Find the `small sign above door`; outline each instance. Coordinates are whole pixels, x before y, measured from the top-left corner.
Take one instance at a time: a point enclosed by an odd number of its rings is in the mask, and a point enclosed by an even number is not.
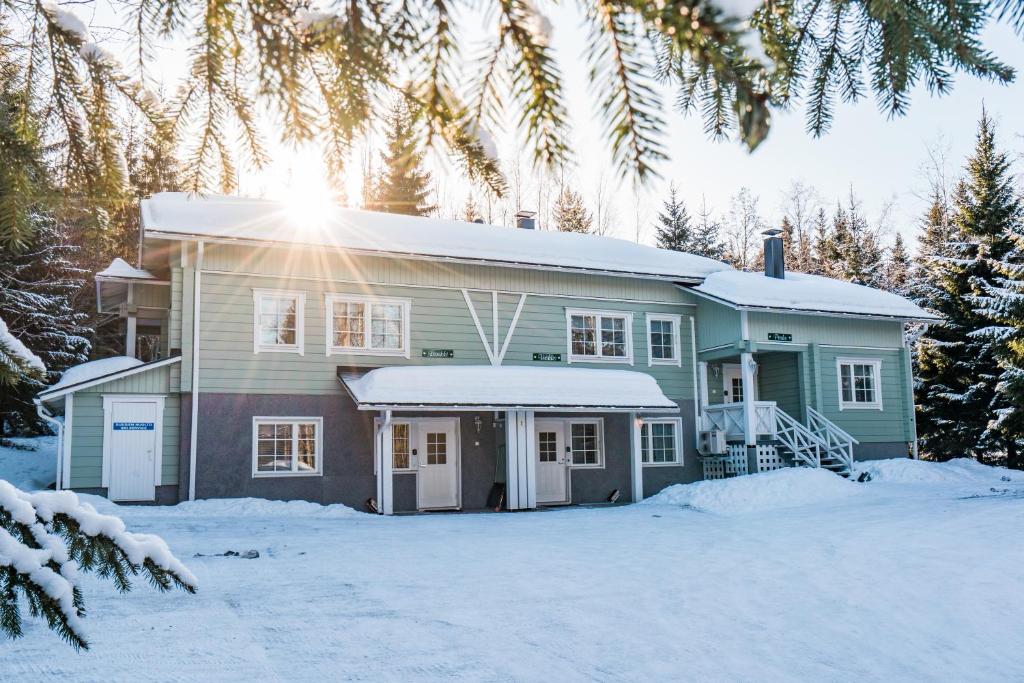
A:
[[[112,427],[113,431],[148,431],[156,429],[154,423],[150,422],[113,422]]]
[[[420,355],[424,358],[440,358],[447,359],[454,358],[454,350],[450,349],[423,349]]]
[[[791,333],[769,332],[767,336],[769,341],[782,342],[791,342],[793,338]]]
[[[562,358],[562,353],[538,352],[534,352],[532,356],[533,361],[546,362],[561,362]]]

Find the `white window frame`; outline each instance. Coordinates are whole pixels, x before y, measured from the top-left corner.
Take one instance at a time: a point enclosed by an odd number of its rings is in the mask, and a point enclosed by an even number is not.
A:
[[[571,418],[565,420],[565,442],[568,449],[568,467],[575,469],[605,469],[605,445],[604,422],[603,418]],[[597,428],[597,462],[592,464],[577,464],[574,459],[574,454],[572,448],[572,424],[595,424]]]
[[[257,289],[253,288],[253,329],[254,353],[278,352],[283,353],[296,353],[304,356],[304,316],[306,292],[302,290]],[[261,306],[263,299],[294,299],[296,303],[296,343],[290,345],[261,343],[260,326]]]
[[[405,468],[399,468],[394,465],[394,455],[392,461],[392,472],[396,474],[406,474],[410,473],[414,474],[418,472],[418,454],[413,454],[418,437],[417,426],[419,421],[414,418],[408,418],[406,419],[393,419],[391,424],[406,424],[409,428],[409,466]],[[378,474],[378,461],[379,449],[375,439],[374,476]],[[374,417],[374,434],[378,433],[384,422],[378,417]]]
[[[646,318],[646,327],[648,362],[648,366],[661,365],[681,367],[681,341],[680,337],[681,323],[681,316],[675,314],[647,313]],[[651,323],[655,321],[668,321],[671,325],[673,340],[673,359],[655,359],[653,353]]]
[[[640,429],[641,457],[641,463],[643,467],[678,467],[683,466],[683,427],[681,418],[643,418],[641,424],[636,428]],[[655,462],[645,459],[650,453],[650,445],[644,441],[642,426],[653,424],[673,424],[675,428],[675,460],[667,462]],[[648,440],[652,432],[648,428]]]
[[[836,372],[839,410],[883,410],[881,376],[881,359],[874,358],[836,357]],[[843,399],[842,376],[842,365],[865,365],[873,367],[873,381],[875,398],[874,402],[848,402]]]
[[[288,477],[303,477],[322,476],[323,470],[323,417],[269,416],[254,416],[252,420],[252,449],[251,465],[253,478]],[[292,436],[292,447],[293,469],[289,471],[260,472],[257,468],[258,448],[258,427],[262,424],[289,424],[293,425]],[[301,471],[297,469],[298,457],[297,440],[298,442],[298,424],[314,424],[316,428],[316,470],[312,472]]]
[[[567,355],[568,363],[609,363],[634,365],[633,337],[633,312],[589,309],[570,309],[566,308],[566,331]],[[596,320],[596,347],[597,355],[592,356],[572,354],[572,316],[594,316]],[[602,356],[600,339],[602,318],[623,318],[625,322],[625,334],[626,356],[622,357],[614,356]]]
[[[394,356],[410,358],[411,300],[402,298],[379,297],[341,293],[325,293],[325,314],[326,324],[325,335],[326,355],[353,355]],[[375,349],[368,346],[371,339],[371,308],[373,304],[398,305],[402,307],[402,335],[403,347],[399,349]],[[334,345],[334,306],[335,302],[358,303],[364,304],[364,339],[365,347],[343,347]]]

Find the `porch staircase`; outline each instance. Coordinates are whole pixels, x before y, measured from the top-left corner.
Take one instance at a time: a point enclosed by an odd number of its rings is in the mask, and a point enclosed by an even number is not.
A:
[[[775,434],[776,448],[793,459],[794,465],[828,469],[844,477],[851,477],[853,470],[853,446],[857,440],[812,408],[808,407],[806,426],[776,406],[775,412]]]

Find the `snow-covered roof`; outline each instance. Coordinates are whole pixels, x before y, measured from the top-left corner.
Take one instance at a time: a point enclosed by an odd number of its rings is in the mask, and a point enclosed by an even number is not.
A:
[[[910,301],[895,294],[866,286],[810,274],[787,272],[784,279],[767,277],[762,273],[729,270],[710,274],[694,291],[742,309],[770,309],[783,311],[828,313],[913,320],[926,320],[936,318]]]
[[[180,361],[180,356],[173,357],[145,363],[138,359],[126,356],[117,356],[87,362],[74,366],[65,370],[59,381],[40,393],[37,397],[43,400],[51,400],[61,396],[93,385],[111,381],[122,377]]]
[[[130,280],[157,280],[156,276],[143,269],[136,268],[120,258],[115,258],[109,266],[96,274],[96,278],[110,278]]]
[[[558,269],[567,269],[696,281],[715,271],[732,269],[726,264],[700,256],[655,248],[615,238],[550,231],[515,229],[459,221],[381,213],[337,207],[330,210],[319,225],[304,224],[285,203],[270,200],[216,196],[201,197],[178,193],[161,193],[141,202],[142,222],[147,235],[186,236],[311,245],[399,256],[437,258]]]
[[[516,366],[408,366],[379,368],[361,375],[343,374],[341,379],[361,410],[394,409],[440,410],[461,409],[532,409],[606,411],[643,411],[676,412],[679,406],[664,395],[654,378],[646,374],[633,371],[558,367],[543,368]]]

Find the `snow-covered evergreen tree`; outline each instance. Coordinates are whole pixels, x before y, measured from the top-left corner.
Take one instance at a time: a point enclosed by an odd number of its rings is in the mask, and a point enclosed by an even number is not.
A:
[[[591,231],[593,221],[591,213],[586,209],[582,195],[565,186],[561,192],[555,202],[553,209],[553,219],[558,230],[565,232],[587,233]]]
[[[828,251],[830,239],[830,227],[828,218],[824,208],[819,208],[813,220],[813,229],[810,241],[810,268],[808,272],[820,275],[827,275],[831,270]]]
[[[726,260],[726,250],[720,239],[721,225],[714,217],[705,200],[702,199],[701,209],[697,212],[697,219],[693,226],[690,248],[690,253],[721,261]]]
[[[480,213],[478,205],[471,194],[468,194],[462,208],[460,217],[462,221],[471,222],[475,222],[482,221],[482,217]]]
[[[938,244],[934,222],[935,204],[930,209],[924,225],[925,247],[934,253],[919,272],[916,290],[918,303],[942,317],[942,321],[926,325],[918,338],[917,361],[918,371],[915,392],[919,415],[918,428],[923,450],[938,460],[970,455],[986,461],[998,457],[1014,445],[1002,419],[1011,407],[1005,395],[996,390],[1004,373],[997,358],[998,342],[1003,333],[979,308],[995,287],[999,288],[999,268],[1015,248],[1012,222],[1019,207],[1010,188],[1006,155],[996,149],[991,121],[983,112],[974,152],[967,164],[967,176],[957,187],[951,208],[949,230],[945,245]]]
[[[118,517],[100,514],[70,491],[27,493],[0,479],[0,630],[12,639],[23,636],[22,607],[27,604],[31,616],[44,619],[51,630],[78,650],[89,648],[81,619],[85,616],[84,598],[80,585],[82,574],[89,573],[112,580],[121,593],[130,590],[132,578],[142,574],[157,590],[166,591],[176,587],[194,594],[196,587],[196,578],[170,551],[165,542],[155,535],[130,533]]]
[[[902,295],[907,294],[909,285],[912,266],[912,261],[901,234],[897,233],[885,263],[884,287],[889,291]]]
[[[5,394],[15,388],[23,384],[33,382],[41,382],[45,376],[46,370],[45,366],[40,358],[29,350],[22,341],[11,332],[2,317],[0,317],[0,388],[4,389]],[[5,433],[0,423],[0,438]]]
[[[657,247],[664,249],[685,252],[691,251],[693,239],[693,228],[691,218],[683,200],[679,197],[675,185],[671,184],[669,190],[669,196],[663,203],[663,209],[659,214],[656,229]]]
[[[367,209],[376,211],[419,216],[428,215],[436,209],[429,201],[431,174],[424,169],[424,153],[420,148],[412,114],[404,104],[397,102],[389,113],[386,131],[386,147],[383,157],[383,167],[377,175],[367,195]]]
[[[847,207],[838,204],[832,220],[832,228],[821,249],[823,260],[823,269],[827,275],[835,278],[872,286],[881,286],[884,282],[884,270],[882,262],[882,251],[876,235],[863,215],[859,203],[851,192]]]

